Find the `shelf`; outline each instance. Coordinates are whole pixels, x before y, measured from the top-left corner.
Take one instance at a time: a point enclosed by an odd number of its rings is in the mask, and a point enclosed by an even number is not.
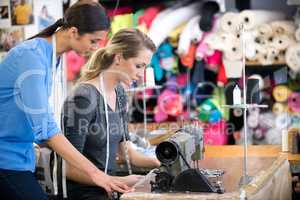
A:
[[[260,63],[253,61],[247,61],[246,63],[246,67],[251,66],[249,67],[254,66],[269,67],[281,65],[286,65],[286,63],[284,62],[275,62],[269,65],[264,65]]]
[[[241,104],[239,105],[221,105],[221,107],[230,108],[243,108],[241,109],[250,108],[266,108],[269,106],[267,105],[263,105],[253,104],[249,104],[243,105],[245,104]]]

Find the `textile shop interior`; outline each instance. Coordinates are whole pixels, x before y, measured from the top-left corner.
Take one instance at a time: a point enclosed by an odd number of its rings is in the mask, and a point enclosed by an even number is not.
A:
[[[146,67],[142,80],[133,82],[130,87],[125,87],[127,101],[127,110],[129,137],[133,148],[140,153],[159,160],[160,166],[156,168],[133,166],[126,155],[124,159],[116,156],[116,173],[121,176],[131,173],[145,175],[141,180],[134,185],[135,191],[123,194],[116,197],[124,200],[143,199],[248,199],[293,200],[300,199],[300,34],[300,1],[294,0],[162,0],[100,0],[99,3],[105,8],[110,20],[110,30],[105,40],[98,41],[98,49],[103,48],[110,43],[110,39],[119,31],[125,28],[135,28],[146,34],[156,46],[156,50]],[[0,2],[0,63],[6,56],[8,51],[61,18],[68,7],[78,1],[72,0],[26,0],[29,9],[18,9],[19,0],[5,0]],[[53,81],[53,87],[63,84],[62,96],[53,99],[53,103],[62,106],[66,96],[72,94],[92,54],[80,55],[72,50],[62,56],[63,81]],[[43,188],[50,195],[57,194],[57,181],[58,188],[62,187],[64,176],[59,173],[60,163],[55,155],[48,148],[36,146],[37,163],[36,174]],[[58,166],[52,173],[44,171],[50,163]],[[61,106],[54,113],[60,119]]]

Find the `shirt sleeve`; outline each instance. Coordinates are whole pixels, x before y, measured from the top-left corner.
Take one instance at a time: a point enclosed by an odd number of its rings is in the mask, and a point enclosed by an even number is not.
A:
[[[85,95],[79,95],[73,97],[71,96],[66,100],[63,107],[62,118],[62,128],[63,132],[67,138],[73,145],[78,151],[82,153],[84,148],[85,142],[90,130],[90,126],[94,119],[95,115],[95,108],[93,103],[91,99]]]
[[[15,89],[19,90],[19,95],[17,95],[15,100],[19,108],[24,112],[30,126],[34,134],[34,139],[36,143],[41,143],[47,140],[56,134],[60,133],[60,130],[54,118],[53,112],[49,106],[48,97],[48,91],[47,70],[47,66],[43,59],[37,52],[29,50],[24,50],[20,53],[20,57],[16,58],[16,65],[20,71],[19,70],[18,76],[15,83]]]

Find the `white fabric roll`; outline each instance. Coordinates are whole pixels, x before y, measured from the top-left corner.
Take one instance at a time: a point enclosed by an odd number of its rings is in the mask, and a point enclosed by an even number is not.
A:
[[[151,26],[148,35],[153,41],[154,43],[157,47],[167,38],[169,33],[175,28],[177,27],[184,22],[188,21],[190,19],[194,16],[198,14],[198,12],[200,5],[199,3],[193,3],[193,4],[183,7],[177,9],[172,11],[164,16],[159,21],[155,22],[155,25]]]
[[[225,13],[221,18],[220,25],[222,30],[229,33],[233,33],[237,32],[239,23],[238,19],[239,13],[229,12]]]
[[[273,36],[273,30],[270,24],[268,24],[264,23],[264,24],[259,25],[256,29],[258,36],[264,38],[268,38],[272,36]]]
[[[241,12],[239,16],[239,23],[243,23],[244,25],[245,30],[248,30],[253,29],[258,26],[262,24],[277,20],[282,20],[286,17],[285,16],[283,13],[279,12],[264,10],[245,10]]]
[[[240,78],[242,75],[243,64],[241,60],[228,60],[223,57],[223,62],[226,74],[227,77],[230,78]]]
[[[278,35],[274,37],[272,43],[271,41],[271,46],[272,46],[279,50],[284,50],[288,48],[290,46],[295,43],[295,40],[291,37],[287,35]]]
[[[196,43],[200,42],[201,38],[202,40],[203,32],[200,28],[198,24],[196,24],[193,28],[191,32],[191,36],[192,42]]]
[[[272,47],[268,47],[267,49],[267,53],[263,53],[259,55],[258,60],[260,64],[265,65],[270,65],[274,63],[275,61],[275,56],[276,58],[279,54],[279,50],[276,48]]]
[[[295,72],[300,72],[300,43],[296,43],[288,48],[285,55],[286,62],[289,67]]]
[[[255,58],[256,56],[256,46],[257,44],[255,42],[256,36],[255,38],[256,34],[254,31],[248,31],[244,33],[245,47],[245,57],[250,60]]]
[[[158,13],[153,20],[151,24],[150,29],[153,27],[156,27],[163,18],[173,11],[175,11],[171,8],[166,8],[168,9],[165,9]]]
[[[270,23],[270,25],[272,28],[274,34],[279,35],[285,34],[286,35],[293,35],[295,33],[296,29],[296,27],[293,21],[283,20],[281,21],[274,21]]]
[[[205,39],[206,42],[211,49],[216,49],[221,51],[225,51],[225,47],[231,43],[235,40],[237,39],[234,34],[222,32],[217,32],[219,33],[214,33],[207,35],[207,37]]]
[[[200,29],[198,24],[200,19],[200,18],[199,14],[198,16],[195,16],[189,20],[189,21],[185,27],[180,35],[178,45],[178,54],[181,55],[185,55],[188,53],[189,49],[192,39],[194,29],[197,29],[197,26],[199,31]]]
[[[242,44],[240,40],[236,39],[237,40],[234,40],[228,44],[226,44],[226,46],[224,50],[225,50],[224,53],[226,59],[229,60],[238,60],[242,59],[243,53]]]
[[[295,33],[295,37],[298,42],[300,42],[300,27],[298,27]]]

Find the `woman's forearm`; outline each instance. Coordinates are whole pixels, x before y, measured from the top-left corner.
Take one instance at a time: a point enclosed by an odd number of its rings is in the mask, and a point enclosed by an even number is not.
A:
[[[94,186],[96,185],[90,177],[86,174],[81,171],[75,167],[67,163],[66,164],[66,173],[67,179],[80,183],[88,185]]]

